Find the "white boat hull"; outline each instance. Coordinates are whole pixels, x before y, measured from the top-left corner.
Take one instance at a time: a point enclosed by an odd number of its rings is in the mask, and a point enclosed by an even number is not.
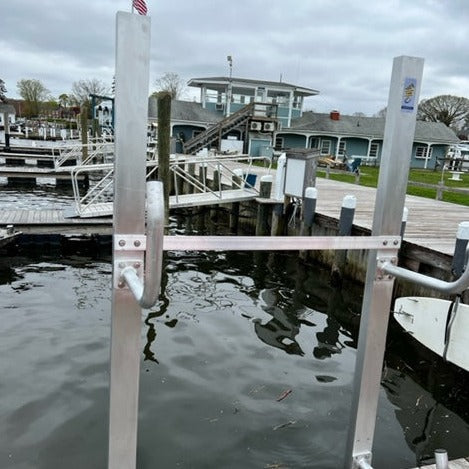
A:
[[[396,299],[394,309],[394,317],[398,323],[418,341],[443,358],[445,351],[445,337],[448,316],[451,306],[451,301],[436,298],[424,297],[404,297]],[[459,366],[464,369],[469,371],[469,305],[459,303],[450,331],[446,355],[446,360]]]

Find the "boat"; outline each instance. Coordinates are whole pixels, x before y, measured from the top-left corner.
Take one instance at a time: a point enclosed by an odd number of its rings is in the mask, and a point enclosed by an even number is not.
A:
[[[414,337],[415,339],[441,357],[469,372],[469,305],[461,303],[457,300],[453,301],[436,298],[415,296],[413,297],[401,297],[396,299],[394,307],[393,316],[403,329]]]

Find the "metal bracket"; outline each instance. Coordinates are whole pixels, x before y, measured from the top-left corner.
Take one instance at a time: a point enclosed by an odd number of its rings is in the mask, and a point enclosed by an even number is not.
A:
[[[142,259],[130,258],[125,259],[118,259],[114,260],[114,275],[113,284],[114,288],[119,289],[129,289],[129,288],[122,274],[123,270],[128,267],[132,267],[135,271],[138,278],[143,280],[143,273],[144,271]]]
[[[372,454],[370,453],[365,453],[353,457],[353,463],[352,468],[355,469],[372,469],[371,462]]]
[[[146,251],[146,238],[145,234],[115,234],[113,237],[113,243],[114,251]]]
[[[393,253],[381,251],[378,251],[377,262],[377,267],[376,271],[375,280],[392,280],[394,275],[387,274],[384,269],[384,266],[388,264],[397,265],[398,260],[397,257],[396,252]]]

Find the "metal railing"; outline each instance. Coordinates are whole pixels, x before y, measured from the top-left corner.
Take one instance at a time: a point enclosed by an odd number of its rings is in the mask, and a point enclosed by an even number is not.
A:
[[[64,147],[60,147],[54,151],[54,168],[57,169],[61,168],[66,165],[66,162],[81,165],[87,165],[99,162],[110,162],[114,153],[114,145],[112,142],[99,140],[95,142],[86,144],[78,144]],[[84,153],[88,155],[84,159],[83,156]]]
[[[251,157],[247,155],[229,156],[210,156],[204,157],[194,156],[174,155],[170,161],[170,171],[174,180],[176,204],[181,196],[178,189],[177,178],[181,178],[196,192],[213,194],[218,200],[223,200],[224,187],[228,185],[238,189],[251,190],[255,195],[259,195],[258,189],[247,181],[249,176],[254,169],[252,164],[256,161],[266,161],[265,157]],[[88,164],[75,166],[71,170],[71,177],[74,200],[74,208],[77,215],[82,216],[94,213],[98,214],[97,210],[93,209],[96,205],[113,201],[114,163],[92,164],[90,156]],[[101,174],[100,178],[92,181],[86,193],[82,194],[80,188],[80,181],[85,174],[89,177],[93,174]],[[158,167],[158,161],[150,160],[146,162],[147,169],[146,180],[150,179]],[[208,171],[202,171],[202,180],[197,177],[189,171],[189,164],[193,164],[195,169],[202,167]],[[218,188],[211,187],[207,175],[213,175],[213,171],[218,171]],[[241,174],[235,167],[239,163],[243,163],[244,169]],[[112,206],[101,215],[111,214]],[[271,163],[268,159],[268,169],[270,170]]]

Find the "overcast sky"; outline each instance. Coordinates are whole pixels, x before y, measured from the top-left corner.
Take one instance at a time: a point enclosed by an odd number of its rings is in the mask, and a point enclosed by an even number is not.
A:
[[[227,55],[233,56],[233,76],[286,82],[319,90],[321,95],[308,99],[306,107],[322,113],[336,108],[346,115],[361,111],[370,116],[386,106],[393,57],[404,55],[423,57],[425,61],[421,98],[428,98],[442,94],[469,97],[469,0],[196,0],[146,0],[152,22],[152,35],[150,91],[154,91],[156,78],[167,72],[176,72],[185,80],[196,77],[229,76]],[[70,92],[73,81],[96,78],[110,85],[114,74],[115,48],[115,15],[118,10],[130,11],[131,0],[17,0],[3,4],[0,15],[0,78],[6,82],[7,97],[18,98],[16,83],[21,79],[39,79],[54,97]],[[186,94],[187,100],[199,95],[196,89]]]

